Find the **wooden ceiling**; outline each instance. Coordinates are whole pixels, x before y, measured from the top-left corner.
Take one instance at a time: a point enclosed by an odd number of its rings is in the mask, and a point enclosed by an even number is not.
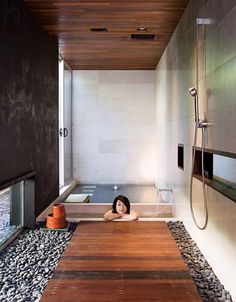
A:
[[[102,0],[25,0],[26,4],[32,13],[49,34],[55,37],[58,41],[60,54],[65,59],[72,69],[91,69],[95,70],[110,69],[114,70],[119,69],[155,69],[158,62],[189,0],[112,0],[108,1]],[[131,34],[155,34],[154,40],[143,40],[131,39]],[[91,32],[89,28],[107,28],[106,32]],[[146,31],[137,31],[141,27],[145,27]]]

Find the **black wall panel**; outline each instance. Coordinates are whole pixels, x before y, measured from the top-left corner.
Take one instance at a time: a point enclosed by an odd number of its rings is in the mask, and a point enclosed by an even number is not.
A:
[[[36,171],[36,216],[58,196],[58,176],[59,172],[58,161],[58,53],[57,42],[44,31],[34,19],[21,0],[2,0],[0,14],[0,132],[0,184],[32,171]]]

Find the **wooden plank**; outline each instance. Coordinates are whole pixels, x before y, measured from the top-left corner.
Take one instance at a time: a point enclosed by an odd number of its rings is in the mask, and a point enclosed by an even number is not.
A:
[[[46,0],[25,0],[26,4],[38,21],[50,34],[57,38],[60,45],[59,50],[72,69],[155,69],[156,66],[188,2],[188,0],[151,0],[142,1],[144,0],[96,1],[81,1],[76,0],[72,1]],[[153,33],[157,35],[155,41],[146,41],[154,51],[148,53],[147,56],[142,56],[146,51],[143,43],[139,43],[130,40],[131,33],[138,33],[141,26],[146,28],[145,33]],[[99,43],[107,51],[105,59],[101,61],[97,48]],[[90,28],[102,27],[107,29],[107,32],[90,32]],[[79,44],[81,51],[75,55],[73,53],[74,46]],[[111,45],[119,45],[119,49],[116,53]],[[113,60],[125,59],[119,64]],[[135,59],[135,62],[129,60],[131,58]],[[151,63],[149,58],[152,58]]]
[[[195,286],[189,274],[175,242],[169,230],[164,222],[81,222],[74,233],[73,237],[61,258],[57,266],[53,276],[43,294],[41,301],[53,302],[58,301],[62,302],[69,301],[91,302],[128,301],[141,301],[145,302],[154,301],[182,301],[197,302],[201,301],[198,294]]]

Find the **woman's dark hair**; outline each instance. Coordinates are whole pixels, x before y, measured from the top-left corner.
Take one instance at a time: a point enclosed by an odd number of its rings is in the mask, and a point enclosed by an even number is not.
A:
[[[116,205],[119,199],[122,203],[123,202],[127,209],[127,212],[125,213],[130,214],[130,204],[129,200],[126,196],[120,195],[118,195],[114,200],[112,207],[112,211],[113,213],[117,213],[116,206]]]

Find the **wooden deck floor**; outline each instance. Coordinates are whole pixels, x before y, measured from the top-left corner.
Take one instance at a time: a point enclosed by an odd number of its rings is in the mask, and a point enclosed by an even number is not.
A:
[[[60,260],[52,278],[44,292],[40,301],[61,302],[67,301],[90,302],[117,302],[126,301],[141,302],[158,301],[162,302],[179,301],[184,301],[194,302],[201,301],[194,284],[188,272],[173,238],[165,222],[138,222],[81,222],[74,233],[73,237]]]

